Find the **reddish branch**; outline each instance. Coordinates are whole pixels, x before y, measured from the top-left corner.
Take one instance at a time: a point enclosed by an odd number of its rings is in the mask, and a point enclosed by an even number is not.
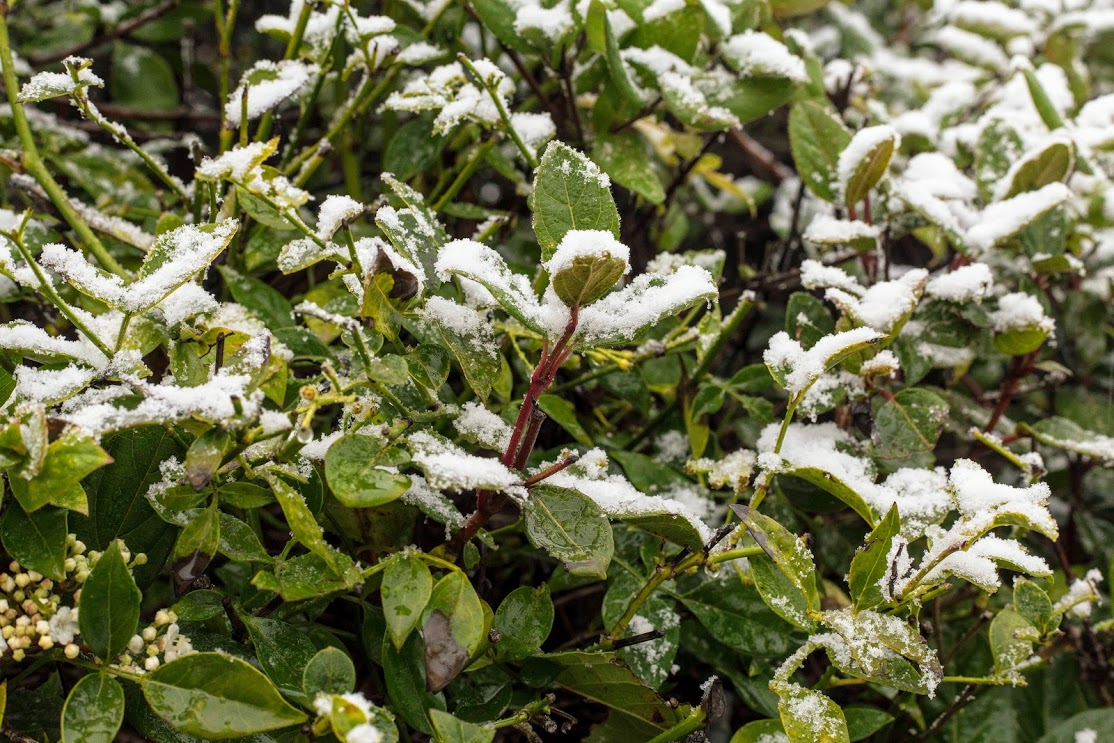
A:
[[[546,344],[543,348],[541,359],[532,376],[509,441],[501,460],[504,465],[520,470],[524,468],[528,460],[545,416],[538,406],[538,399],[551,385],[559,369],[572,353],[571,342],[578,324],[578,306],[570,309],[570,316],[562,335],[551,348]],[[509,497],[505,493],[477,490],[477,504],[476,509],[449,543],[449,549],[452,554],[460,554],[463,548],[488,521],[492,516],[504,507]],[[575,459],[568,458],[545,476],[574,463]],[[538,483],[541,479],[537,476],[525,481],[529,485]]]

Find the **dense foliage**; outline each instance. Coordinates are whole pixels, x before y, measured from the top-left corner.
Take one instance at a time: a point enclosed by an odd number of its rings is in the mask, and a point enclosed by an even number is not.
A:
[[[820,0],[409,0],[354,2],[0,0],[0,64],[8,103],[0,111],[0,466],[6,482],[0,514],[0,719],[8,740],[494,741],[900,741],[1089,742],[1114,738],[1111,616],[1104,597],[1114,545],[1114,65],[1114,8],[1105,0],[830,2]]]

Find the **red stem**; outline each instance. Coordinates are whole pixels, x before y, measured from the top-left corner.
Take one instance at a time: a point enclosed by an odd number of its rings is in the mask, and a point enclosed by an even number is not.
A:
[[[574,306],[570,309],[570,316],[563,333],[551,349],[544,349],[539,363],[532,376],[509,441],[501,460],[504,465],[522,470],[532,451],[544,416],[537,407],[538,398],[550,387],[559,369],[573,352],[569,345],[576,331],[578,320],[578,307]],[[477,491],[477,507],[448,545],[454,554],[460,554],[464,546],[508,500],[506,494],[487,491]]]

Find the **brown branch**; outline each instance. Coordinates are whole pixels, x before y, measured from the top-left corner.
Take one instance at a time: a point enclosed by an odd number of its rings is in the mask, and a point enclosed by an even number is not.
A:
[[[792,169],[779,161],[775,155],[763,145],[738,127],[733,127],[729,132],[732,138],[751,162],[768,175],[776,185],[794,176]]]
[[[166,0],[161,4],[142,13],[131,20],[107,30],[99,36],[69,48],[40,55],[33,55],[29,57],[30,63],[35,66],[45,65],[58,62],[70,56],[78,55],[88,50],[125,36],[138,28],[167,14],[179,4],[179,0]]]

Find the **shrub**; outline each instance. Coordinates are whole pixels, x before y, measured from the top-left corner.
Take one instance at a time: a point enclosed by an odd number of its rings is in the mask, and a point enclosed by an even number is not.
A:
[[[385,741],[593,740],[871,741],[1094,741],[1114,736],[1108,613],[1101,586],[1109,562],[1114,422],[1114,241],[1111,11],[1101,2],[826,3],[822,0],[518,1],[294,2],[271,15],[240,1],[132,3],[26,1],[0,5],[0,56],[8,104],[0,114],[5,180],[0,239],[0,465],[7,479],[0,530],[7,571],[0,575],[0,715],[11,740],[207,739]]]

